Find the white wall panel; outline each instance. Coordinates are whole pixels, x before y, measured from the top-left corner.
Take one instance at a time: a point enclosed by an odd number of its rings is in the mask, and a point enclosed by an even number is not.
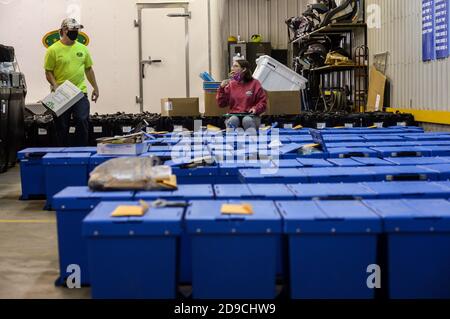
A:
[[[277,49],[286,49],[288,40],[287,33],[287,28],[285,21],[288,17],[296,16],[305,11],[308,3],[313,2],[313,0],[228,0],[228,20],[230,35],[236,36],[240,35],[242,40],[248,41],[253,34],[257,33],[262,35],[264,41],[272,42],[272,46]]]
[[[418,109],[425,110],[450,111],[450,97],[449,82],[450,60],[446,59],[428,62],[422,62],[422,43],[421,0],[367,0],[367,5],[374,4],[381,6],[381,29],[369,29],[368,40],[371,55],[386,51],[390,53],[388,62],[387,75],[392,83],[391,103],[393,107]]]
[[[182,0],[82,0],[11,0],[0,2],[0,43],[14,46],[22,70],[26,76],[28,87],[27,103],[35,103],[49,93],[49,86],[45,79],[43,64],[46,49],[41,42],[42,37],[48,32],[59,28],[61,21],[71,13],[67,9],[72,5],[79,5],[81,19],[91,40],[89,47],[92,54],[101,95],[97,104],[91,103],[91,112],[112,113],[120,111],[134,113],[139,112],[139,105],[135,103],[135,96],[139,95],[138,38],[138,31],[133,22],[137,17],[137,1],[150,3],[184,1]],[[190,21],[190,37],[191,95],[203,98],[202,82],[198,74],[209,69],[208,46],[207,0],[189,0],[192,17]],[[213,18],[217,19],[220,15],[217,11],[223,8],[217,2],[226,0],[211,0],[214,4]],[[213,74],[222,73],[220,63],[213,61]],[[214,59],[220,58],[220,52],[214,51]],[[224,40],[214,42],[215,45],[223,46]],[[161,26],[155,25],[153,29],[161,31]],[[213,37],[218,37],[220,32],[215,32]],[[216,26],[215,30],[221,30]]]

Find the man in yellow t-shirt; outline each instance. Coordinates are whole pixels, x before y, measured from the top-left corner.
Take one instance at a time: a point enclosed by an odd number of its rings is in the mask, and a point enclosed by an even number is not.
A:
[[[70,121],[72,116],[75,124],[75,140],[76,146],[87,146],[89,143],[89,126],[90,104],[87,94],[87,88],[85,80],[85,75],[93,88],[92,97],[92,101],[95,102],[99,99],[99,90],[93,68],[93,64],[91,56],[86,46],[77,41],[79,30],[83,28],[75,19],[70,18],[63,20],[61,25],[60,34],[61,40],[55,43],[48,48],[45,58],[45,70],[47,79],[50,84],[53,91],[61,84],[68,80],[78,87],[86,95],[70,109],[58,118],[56,120],[56,125],[58,141],[58,146],[68,146],[69,140]]]

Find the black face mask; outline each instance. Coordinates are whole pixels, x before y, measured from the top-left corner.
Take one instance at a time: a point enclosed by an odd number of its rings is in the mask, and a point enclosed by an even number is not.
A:
[[[79,32],[76,30],[72,31],[68,31],[67,34],[68,38],[73,41],[75,41],[78,37]]]

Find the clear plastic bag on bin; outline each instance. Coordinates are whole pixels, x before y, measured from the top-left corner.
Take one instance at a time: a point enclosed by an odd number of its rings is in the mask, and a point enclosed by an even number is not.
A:
[[[169,181],[173,178],[171,166],[160,165],[160,159],[157,157],[125,157],[110,160],[100,165],[91,173],[88,185],[93,190],[99,191],[114,190],[160,190],[176,188],[172,183],[163,181]]]

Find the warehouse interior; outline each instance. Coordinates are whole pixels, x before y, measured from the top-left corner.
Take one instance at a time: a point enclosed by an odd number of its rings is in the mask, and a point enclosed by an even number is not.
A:
[[[0,0],[0,91],[0,299],[129,299],[194,301],[199,300],[412,300],[450,299],[450,130],[449,56],[450,0],[125,0]]]

